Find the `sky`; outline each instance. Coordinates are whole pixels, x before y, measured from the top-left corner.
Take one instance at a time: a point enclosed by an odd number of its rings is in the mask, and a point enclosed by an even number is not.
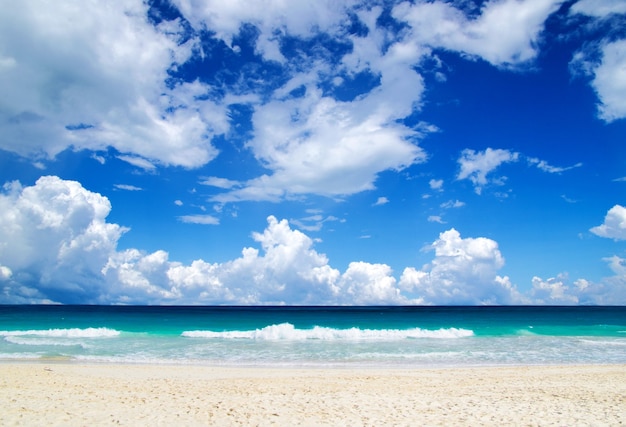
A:
[[[626,305],[626,2],[620,0],[293,1],[139,0],[112,1],[66,0],[61,2],[0,0],[0,279],[0,303],[128,304],[459,305],[506,304],[589,304]]]

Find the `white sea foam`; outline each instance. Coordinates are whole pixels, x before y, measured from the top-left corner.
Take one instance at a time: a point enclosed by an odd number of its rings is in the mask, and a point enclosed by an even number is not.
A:
[[[33,337],[11,336],[7,336],[3,339],[7,342],[18,345],[43,346],[57,346],[66,347],[77,346],[82,348],[86,348],[90,347],[86,344],[75,340],[53,339]]]
[[[120,331],[108,328],[100,327],[102,328],[80,328],[58,329],[36,330],[30,330],[0,331],[0,336],[9,337],[36,336],[41,337],[68,338],[100,338],[115,337],[120,335]]]
[[[340,329],[316,326],[310,329],[298,329],[288,322],[283,324],[271,325],[260,329],[244,331],[225,331],[221,332],[204,330],[184,331],[181,336],[195,338],[233,339],[268,340],[274,341],[281,340],[287,341],[306,340],[324,340],[328,341],[339,340],[397,340],[426,338],[449,339],[469,337],[474,335],[473,331],[465,329],[453,328],[445,328],[434,330],[415,328],[403,330],[397,329],[362,329],[358,328]]]
[[[586,345],[603,346],[626,346],[626,340],[622,339],[607,340],[599,339],[580,339],[579,342]]]

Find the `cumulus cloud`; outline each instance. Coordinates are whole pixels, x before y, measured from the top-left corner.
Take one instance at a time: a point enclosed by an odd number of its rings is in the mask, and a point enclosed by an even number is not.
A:
[[[116,247],[118,239],[127,230],[123,227],[105,222],[111,208],[108,199],[96,193],[86,191],[78,182],[61,180],[57,177],[41,177],[34,186],[23,188],[16,182],[5,185],[0,198],[0,259],[5,267],[12,271],[9,283],[5,285],[5,294],[11,294],[11,302],[26,299],[33,301],[93,302],[92,295],[104,292],[100,270]]]
[[[563,0],[504,0],[486,2],[482,7],[478,16],[474,18],[468,18],[463,10],[456,8],[453,4],[439,1],[431,2],[402,3],[394,8],[393,14],[396,19],[406,22],[411,26],[411,37],[421,44],[462,53],[470,56],[479,57],[497,66],[511,66],[531,60],[536,56],[538,40],[546,18],[557,9]]]
[[[407,267],[402,274],[399,284],[400,288],[412,295],[418,295],[423,303],[432,304],[511,304],[522,303],[523,299],[507,278],[497,275],[497,271],[504,266],[504,259],[499,250],[497,242],[484,237],[474,238],[462,238],[459,232],[453,228],[440,234],[439,238],[429,247],[435,251],[435,257],[433,261],[419,270],[412,267]]]
[[[314,241],[302,232],[290,228],[288,221],[269,216],[266,230],[252,234],[252,239],[260,245],[260,249],[249,247],[243,249],[241,257],[222,263],[210,263],[198,259],[187,265],[169,260],[169,254],[161,249],[150,254],[137,249],[117,250],[117,242],[126,229],[116,224],[106,223],[106,217],[112,208],[107,198],[84,189],[78,182],[61,180],[57,177],[42,177],[33,186],[23,188],[17,183],[6,184],[0,199],[0,254],[3,293],[0,297],[1,302],[113,303],[136,304],[216,304],[225,303],[248,304],[287,303],[310,304],[362,304],[407,302],[400,297],[389,266],[354,262],[343,274],[329,265],[328,259],[313,248]]]
[[[508,162],[516,162],[520,154],[509,150],[488,148],[480,153],[470,149],[463,150],[458,161],[460,168],[456,180],[469,179],[474,185],[475,192],[480,195],[484,186],[490,184],[500,184],[503,178],[492,178],[490,181],[487,176],[501,165]]]
[[[626,208],[620,205],[616,205],[607,212],[604,221],[604,223],[590,229],[591,232],[601,237],[610,238],[616,240],[626,240]]]
[[[559,305],[567,305],[576,304],[580,301],[576,295],[572,295],[569,287],[565,284],[563,279],[559,277],[555,278],[551,278],[544,280],[536,276],[532,278],[532,285],[531,296],[536,304]]]
[[[98,150],[113,146],[119,152],[133,155],[127,159],[154,164],[199,167],[216,156],[217,151],[211,144],[212,137],[229,129],[225,106],[197,98],[208,90],[199,82],[171,84],[168,72],[186,61],[191,55],[194,40],[186,40],[182,25],[178,20],[156,26],[147,18],[148,4],[140,0],[132,0],[104,5],[94,0],[71,1],[62,7],[34,0],[24,0],[6,7],[0,18],[0,121],[4,130],[0,148],[25,156],[51,158],[67,148]]]
[[[23,187],[17,182],[6,184],[0,198],[0,303],[42,303],[46,302],[116,304],[440,304],[598,303],[615,303],[626,300],[625,261],[617,256],[605,260],[616,275],[596,284],[581,279],[568,286],[562,277],[546,280],[533,278],[533,289],[528,296],[521,295],[507,277],[497,273],[505,264],[496,241],[484,237],[464,238],[454,228],[444,232],[429,246],[434,252],[434,259],[422,268],[406,267],[398,281],[389,265],[352,261],[344,272],[332,267],[327,257],[315,249],[315,241],[301,231],[292,229],[288,221],[269,216],[265,230],[250,235],[258,247],[245,247],[237,258],[219,264],[199,259],[187,264],[171,260],[167,251],[160,250],[150,253],[134,248],[118,250],[118,241],[127,228],[105,221],[112,207],[106,197],[86,190],[79,183],[50,176],[40,178],[33,186]]]
[[[529,297],[533,304],[542,305],[573,305],[577,304],[594,305],[624,305],[626,301],[626,269],[624,265],[625,260],[616,256],[604,259],[615,274],[614,276],[606,277],[597,282],[580,279],[570,281],[567,274],[561,274],[555,277],[545,279],[535,276],[532,280],[532,287],[529,293]]]

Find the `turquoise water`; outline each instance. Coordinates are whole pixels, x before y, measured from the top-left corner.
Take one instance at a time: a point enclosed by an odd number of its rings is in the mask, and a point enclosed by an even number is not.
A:
[[[626,363],[626,307],[172,307],[120,306],[0,306],[0,360],[46,360],[51,358],[87,362],[112,363],[156,363],[269,366],[340,366],[421,367],[581,363]]]

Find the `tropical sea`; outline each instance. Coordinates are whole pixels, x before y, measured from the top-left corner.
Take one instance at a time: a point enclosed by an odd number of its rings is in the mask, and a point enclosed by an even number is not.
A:
[[[0,361],[65,361],[83,363],[165,364],[231,366],[296,367],[331,367],[426,368],[479,366],[577,364],[626,364],[626,307],[580,307],[509,306],[469,307],[289,307],[85,306],[42,305],[0,306]]]

